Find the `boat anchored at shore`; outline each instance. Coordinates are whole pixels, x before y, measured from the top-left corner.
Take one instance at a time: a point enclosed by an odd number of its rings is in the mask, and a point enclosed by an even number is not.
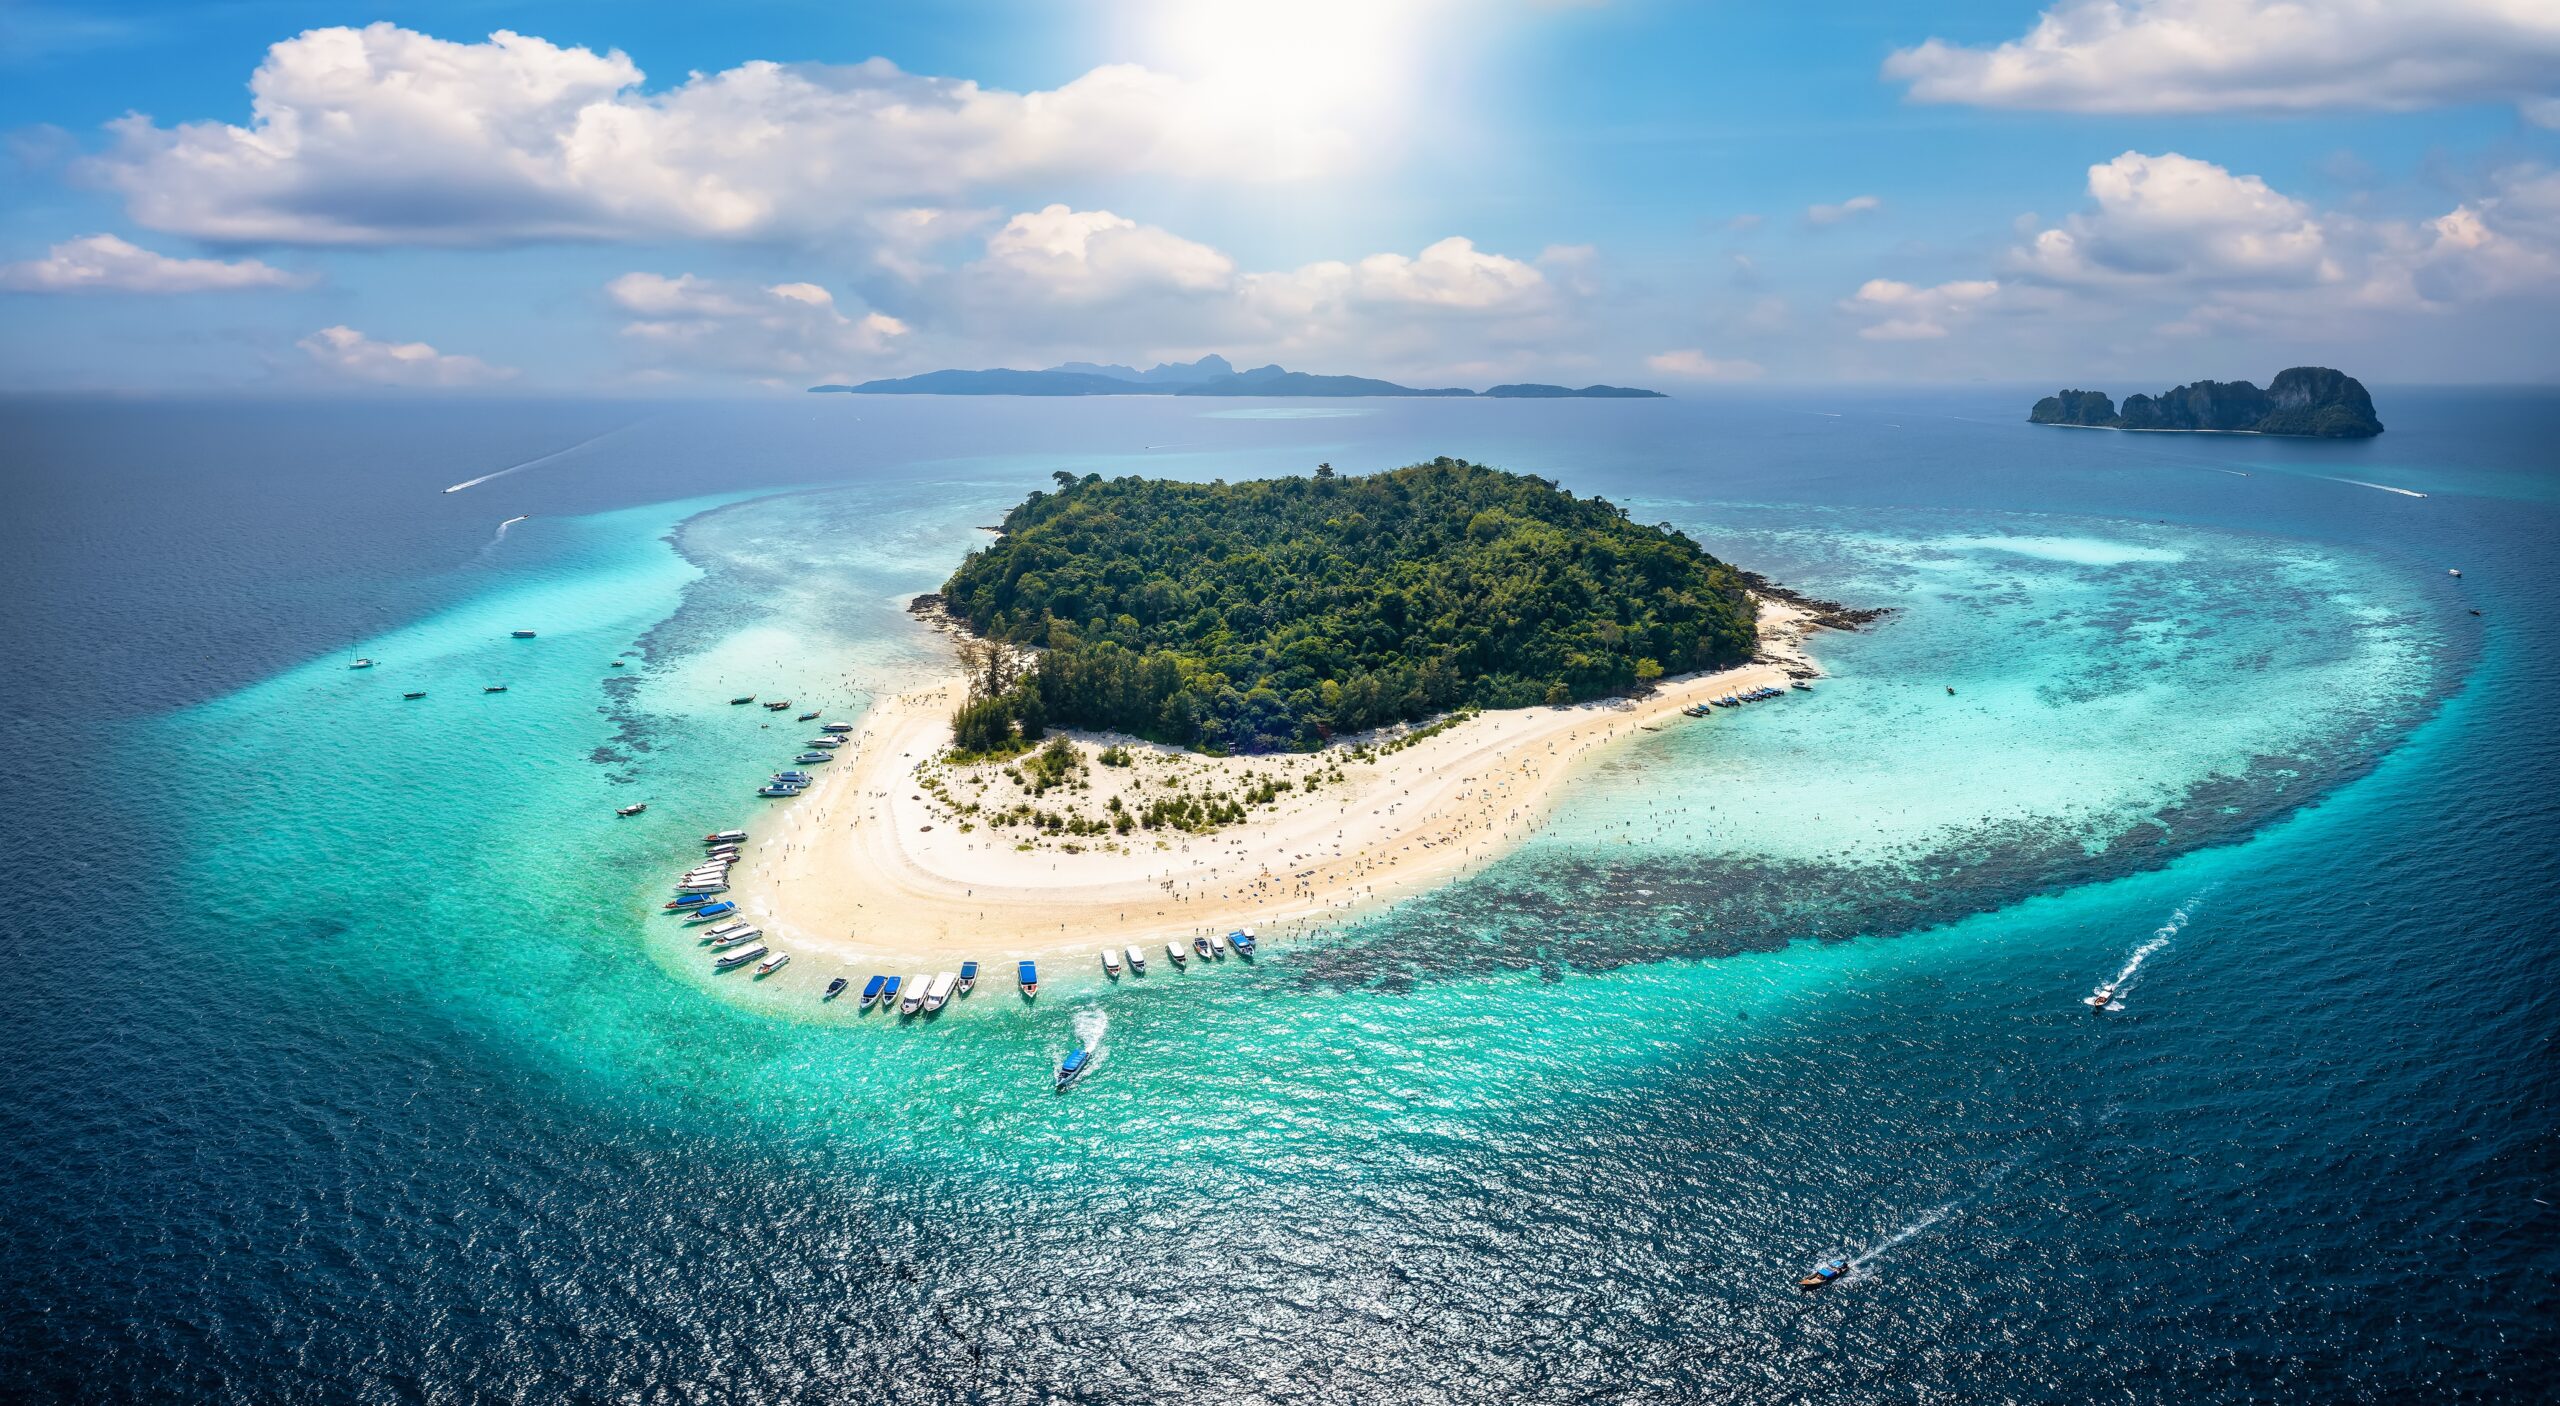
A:
[[[1038,977],[1035,963],[1030,960],[1022,960],[1018,962],[1017,973],[1018,986],[1022,995],[1027,999],[1036,998],[1038,987]]]

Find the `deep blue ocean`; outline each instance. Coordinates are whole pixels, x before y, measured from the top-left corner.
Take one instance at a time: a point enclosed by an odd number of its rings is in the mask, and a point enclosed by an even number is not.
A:
[[[2383,388],[2381,439],[2341,444],[2044,429],[2022,423],[2027,387],[1744,391],[1663,402],[1236,402],[802,397],[723,403],[0,401],[8,685],[0,693],[0,825],[15,856],[0,986],[0,1397],[12,1401],[1876,1402],[2553,1400],[2560,1357],[2560,627],[2560,392]],[[773,736],[729,695],[790,693],[846,719],[936,659],[903,610],[1052,470],[1213,478],[1383,468],[1445,454],[1553,477],[1807,592],[1894,613],[1864,633],[1821,637],[1816,692],[1633,740],[1591,770],[1532,844],[1427,899],[1241,963],[1111,985],[1067,973],[1032,1007],[999,990],[903,1028],[815,1001],[821,970],[725,981],[652,919],[653,881],[700,831],[744,821]],[[1063,1098],[1046,1075],[1081,1032],[1103,1063]],[[1834,1254],[1857,1268],[1819,1295],[1794,1280]],[[2112,978],[2122,1009],[2093,1015],[2079,999]]]

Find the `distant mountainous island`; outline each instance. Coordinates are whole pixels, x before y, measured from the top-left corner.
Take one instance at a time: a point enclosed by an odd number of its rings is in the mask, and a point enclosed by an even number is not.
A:
[[[2365,387],[2354,378],[2328,367],[2293,367],[2280,372],[2265,391],[2246,381],[2223,383],[2207,380],[2179,386],[2156,397],[2139,394],[2128,397],[2120,411],[2103,391],[2066,390],[2038,401],[2029,413],[2031,423],[2136,430],[2255,433],[2269,435],[2335,438],[2368,438],[2384,432]]]
[[[853,385],[829,384],[810,387],[811,393],[1052,396],[1139,395],[1318,397],[1664,398],[1660,391],[1601,385],[1576,388],[1536,383],[1501,384],[1480,393],[1464,388],[1415,388],[1374,378],[1289,371],[1275,364],[1239,372],[1222,356],[1212,354],[1190,363],[1161,364],[1142,372],[1122,365],[1072,362],[1041,370],[944,370]]]

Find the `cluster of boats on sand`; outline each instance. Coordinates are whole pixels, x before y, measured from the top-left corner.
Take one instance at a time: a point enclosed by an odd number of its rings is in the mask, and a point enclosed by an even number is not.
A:
[[[767,976],[789,963],[789,953],[772,951],[761,940],[761,931],[743,919],[737,904],[719,896],[728,891],[728,878],[747,836],[744,830],[724,830],[705,835],[705,860],[676,879],[674,896],[662,908],[702,930],[702,937],[711,945],[714,967],[726,971],[755,962],[757,977]]]
[[[1792,680],[1789,689],[1781,689],[1774,686],[1764,686],[1715,698],[1682,710],[1685,715],[1694,718],[1708,716],[1711,707],[1732,708],[1756,702],[1782,697],[1790,690],[1811,692],[1811,685],[1802,680]]]
[[[835,750],[843,746],[853,726],[845,723],[828,723],[821,726],[821,735],[806,739],[802,745],[805,749],[793,757],[794,767],[773,773],[756,790],[758,797],[785,798],[798,795],[815,781],[814,775],[799,768],[833,760]],[[782,711],[792,707],[788,698],[763,704],[769,710]],[[811,710],[798,714],[797,720],[803,722],[817,720],[822,710]],[[755,702],[753,694],[731,699],[733,706]]]
[[[1212,934],[1193,937],[1188,953],[1180,939],[1169,939],[1165,945],[1167,957],[1177,969],[1184,967],[1195,953],[1202,961],[1223,960],[1231,950],[1239,957],[1251,958],[1256,950],[1257,940],[1253,927],[1246,927],[1221,935]],[[1144,975],[1148,961],[1140,947],[1133,944],[1122,948],[1104,947],[1100,953],[1100,963],[1106,975],[1116,981],[1125,969],[1134,975]]]

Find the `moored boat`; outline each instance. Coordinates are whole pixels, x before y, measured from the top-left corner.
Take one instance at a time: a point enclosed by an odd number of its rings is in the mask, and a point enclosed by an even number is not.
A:
[[[536,637],[536,632],[529,629],[518,629],[511,631],[511,637],[517,639],[531,639]]]
[[[729,700],[731,706],[747,705],[755,700],[753,695],[736,696]]]
[[[870,976],[859,996],[858,1009],[867,1010],[878,1001],[888,980],[885,976],[875,974]]]
[[[670,910],[701,906],[709,901],[710,894],[683,894],[663,904],[662,907]]]
[[[763,944],[755,944],[720,953],[713,958],[715,967],[722,970],[732,969],[766,955],[768,950]]]
[[[1108,976],[1116,978],[1120,975],[1122,960],[1119,951],[1106,946],[1099,954],[1102,967]]]
[[[734,901],[721,900],[693,909],[686,915],[689,922],[703,922],[736,917],[739,911]]]
[[[698,935],[706,940],[716,940],[747,929],[748,925],[742,920],[718,924],[702,931]]]
[[[1199,957],[1205,961],[1213,958],[1213,952],[1209,938],[1203,934],[1193,938],[1192,947]]]
[[[1166,949],[1169,960],[1177,967],[1183,967],[1187,961],[1187,955],[1179,940],[1167,940]]]
[[[787,699],[768,701],[763,705],[766,709],[777,712],[785,710],[791,707],[791,700]]]
[[[928,979],[923,973],[910,975],[906,980],[900,1004],[901,1014],[915,1014],[921,1007],[927,995]]]
[[[841,994],[848,984],[847,978],[838,977],[831,980],[825,990],[821,1000],[832,1001]]]
[[[617,808],[616,815],[624,817],[634,816],[645,812],[648,803],[642,802],[623,807]]]
[[[355,659],[349,666],[350,669],[367,669],[374,666],[375,661],[368,657]]]
[[[827,762],[832,760],[831,753],[821,750],[811,750],[796,755],[793,760],[798,763],[807,764],[814,764]]]
[[[803,722],[817,719],[820,715],[820,710],[814,710],[798,715],[797,720]]]
[[[1817,1290],[1836,1281],[1847,1272],[1850,1263],[1844,1258],[1835,1258],[1819,1265],[1799,1280],[1799,1288],[1808,1292]]]
[[[822,725],[822,731],[831,734],[841,735],[853,732],[853,725],[848,723],[829,723]]]
[[[806,740],[805,745],[814,748],[832,749],[845,745],[842,738],[830,735]]]
[[[1017,967],[1017,978],[1020,991],[1027,998],[1035,997],[1038,989],[1038,977],[1035,963],[1030,960],[1020,960]]]
[[[509,690],[506,684],[484,686],[483,693],[492,694],[504,693]]]
[[[890,975],[883,978],[878,1000],[884,1008],[893,1007],[898,1003],[904,980],[900,976]]]
[[[741,929],[714,940],[710,945],[715,949],[733,948],[755,940],[761,936],[760,930],[752,927],[742,927]]]
[[[715,845],[741,843],[747,839],[747,832],[742,829],[733,829],[708,833],[704,838],[704,844]]]
[[[795,796],[801,793],[802,787],[772,784],[758,788],[755,794],[761,797],[774,798]]]
[[[956,988],[958,979],[956,973],[945,971],[935,975],[928,984],[922,1009],[926,1014],[938,1011],[948,1002]]]
[[[1228,945],[1228,939],[1223,935],[1212,932],[1206,937],[1213,957],[1223,958],[1226,954]]]
[[[1143,974],[1145,970],[1145,960],[1142,950],[1133,944],[1126,947],[1125,954],[1129,968],[1134,973]]]
[[[1239,956],[1251,956],[1256,949],[1257,939],[1252,928],[1248,927],[1229,933],[1227,939]]]
[[[402,696],[404,700],[412,700],[424,698],[426,695],[425,691],[405,691]]]
[[[788,953],[774,953],[758,964],[756,975],[760,978],[767,976],[787,964],[790,958]]]
[[[979,969],[979,963],[973,960],[963,962],[958,973],[958,994],[966,995],[973,991]]]

